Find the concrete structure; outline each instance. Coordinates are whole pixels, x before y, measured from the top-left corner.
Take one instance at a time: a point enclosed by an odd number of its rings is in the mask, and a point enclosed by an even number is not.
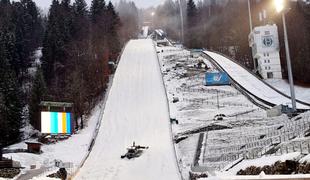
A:
[[[191,49],[190,52],[190,56],[194,58],[197,58],[201,55],[204,50],[205,49]]]
[[[283,104],[275,106],[274,107],[268,110],[267,111],[267,117],[274,117],[279,116],[284,113],[285,114],[292,114],[293,112],[292,108],[291,108],[287,105],[281,105]]]
[[[261,76],[265,79],[282,79],[282,74],[280,61],[279,48],[279,42],[277,26],[275,24],[273,25],[268,25],[256,27],[252,31],[249,36],[249,44],[252,49],[253,61],[254,59],[255,72],[258,71]]]

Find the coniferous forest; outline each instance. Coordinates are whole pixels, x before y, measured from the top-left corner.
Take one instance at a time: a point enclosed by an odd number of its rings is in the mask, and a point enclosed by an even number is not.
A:
[[[124,44],[128,39],[137,35],[138,29],[138,11],[134,3],[122,1],[115,8],[113,3],[102,0],[93,0],[89,8],[84,0],[53,0],[48,13],[44,14],[32,0],[22,0],[18,2],[12,2],[8,0],[0,0],[0,138],[0,142],[3,146],[14,143],[23,138],[22,128],[30,124],[36,129],[40,130],[40,101],[68,102],[73,103],[77,128],[84,128],[83,120],[78,123],[77,119],[88,113],[105,93],[109,76],[112,72],[108,65],[109,61],[116,61]],[[43,51],[40,63],[36,62],[36,52],[39,48]],[[120,15],[116,8],[126,8]],[[33,67],[36,71],[30,71]]]
[[[36,129],[40,130],[40,108],[39,103],[43,101],[68,102],[74,103],[76,129],[84,127],[83,120],[84,115],[88,114],[105,92],[111,71],[107,62],[117,60],[123,46],[129,39],[137,37],[141,23],[141,14],[148,15],[150,11],[155,12],[155,16],[149,18],[153,26],[165,30],[169,37],[177,41],[182,41],[187,48],[205,48],[218,51],[234,58],[251,69],[253,65],[248,40],[248,34],[250,33],[247,0],[202,0],[198,1],[190,0],[167,0],[159,6],[144,10],[139,10],[133,2],[121,0],[115,5],[104,0],[93,0],[88,7],[85,0],[52,0],[48,13],[42,12],[33,0],[22,0],[15,2],[8,0],[0,0],[0,144],[7,145],[16,142],[23,137],[22,128],[29,124]],[[310,84],[309,64],[310,60],[310,5],[301,0],[288,2],[290,10],[286,13],[293,72],[295,82]],[[277,24],[279,30],[281,63],[284,71],[283,75],[287,75],[283,37],[283,29],[281,17],[270,6],[270,0],[251,0],[253,27],[271,23]],[[267,18],[260,22],[258,14],[263,10],[267,10]],[[182,36],[180,13],[183,13],[184,25],[184,38]],[[38,50],[42,52],[42,57],[38,63],[36,60]]]

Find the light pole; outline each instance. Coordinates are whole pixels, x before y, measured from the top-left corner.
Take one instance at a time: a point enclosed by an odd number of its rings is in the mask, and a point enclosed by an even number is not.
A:
[[[151,13],[152,21],[152,28],[155,29],[154,24],[154,20],[155,12],[153,12]]]
[[[181,42],[184,43],[184,23],[183,14],[183,10],[182,5],[180,0],[178,0],[179,4],[180,17],[181,21]]]
[[[249,37],[250,39],[250,35],[252,34],[253,27],[252,20],[251,11],[251,7],[250,0],[247,1],[248,7],[249,21],[250,33]],[[256,71],[257,67],[257,65],[254,58],[253,59],[253,63],[254,71]]]
[[[248,8],[249,18],[250,32],[251,33],[253,28],[252,27],[252,23],[251,10],[250,0],[248,0]]]
[[[288,73],[289,80],[290,86],[291,99],[292,103],[292,108],[295,113],[296,109],[296,103],[294,86],[293,79],[291,64],[290,56],[288,39],[287,34],[286,21],[285,17],[284,0],[274,0],[274,2],[276,9],[278,13],[281,13],[282,17],[284,33],[285,49],[286,53],[286,57]]]

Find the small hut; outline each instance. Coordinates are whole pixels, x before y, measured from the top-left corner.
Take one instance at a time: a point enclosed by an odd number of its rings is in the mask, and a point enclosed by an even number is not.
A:
[[[42,143],[38,142],[28,141],[24,143],[28,144],[27,145],[27,151],[31,153],[37,153],[37,154],[41,153],[41,149]]]

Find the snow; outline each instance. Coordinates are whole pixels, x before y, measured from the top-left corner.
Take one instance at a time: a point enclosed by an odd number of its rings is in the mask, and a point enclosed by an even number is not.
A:
[[[143,38],[147,38],[147,37],[149,33],[149,26],[143,26],[142,29],[142,33],[143,31],[142,36]]]
[[[292,124],[290,119],[284,115],[272,118],[268,118],[265,111],[256,106],[237,90],[232,86],[204,86],[203,81],[206,70],[195,66],[201,59],[209,67],[208,71],[218,71],[209,60],[202,57],[191,58],[189,51],[179,48],[167,46],[169,47],[156,47],[160,61],[168,96],[170,109],[170,116],[178,120],[179,124],[172,124],[173,134],[178,137],[184,133],[197,128],[215,124],[220,124],[229,127],[230,129],[208,131],[205,135],[202,145],[198,168],[191,168],[196,151],[199,133],[187,135],[187,139],[183,140],[176,145],[176,149],[180,169],[184,178],[188,178],[188,171],[193,171],[208,170],[208,174],[218,176],[207,179],[248,179],[240,176],[235,176],[237,171],[250,165],[261,165],[272,164],[279,160],[293,159],[301,153],[294,153],[274,156],[262,157],[259,154],[254,156],[259,159],[245,160],[227,172],[216,171],[235,160],[229,160],[209,161],[208,158],[217,157],[231,153],[239,154],[240,152],[233,150],[236,146],[246,144],[251,146],[245,151],[248,153],[255,153],[255,148],[251,149],[253,141],[258,144],[262,143],[261,148],[267,148],[267,145],[264,146],[265,141],[271,136],[275,136],[276,130],[281,125],[292,133],[296,133],[291,129],[286,128]],[[213,117],[217,114],[224,114],[228,117],[221,121],[215,121]],[[309,118],[305,115],[301,115],[302,119],[294,120],[294,122],[308,122]],[[217,108],[217,91],[219,95],[220,108]],[[301,89],[301,93],[307,94],[307,89]],[[299,138],[299,141],[308,141],[308,138]],[[259,140],[261,135],[266,135],[266,139]],[[271,96],[271,100],[278,100],[278,97]],[[251,176],[250,179],[257,179],[259,176]],[[172,101],[176,98],[180,99],[177,103]],[[242,74],[247,78],[252,74]],[[255,82],[253,89],[261,87],[256,87]],[[287,145],[283,143],[284,148]]]
[[[289,82],[285,80],[281,79],[268,79],[264,81],[266,82],[287,95],[290,96],[290,89]],[[310,103],[310,87],[304,87],[295,85],[294,87],[295,91],[296,98],[300,100],[305,102]]]
[[[231,126],[235,127],[246,126],[252,122],[257,121],[255,124],[266,123],[261,121],[266,115],[266,113],[254,105],[246,98],[234,88],[230,86],[204,86],[204,78],[206,70],[202,68],[194,67],[198,62],[205,59],[203,57],[193,58],[190,57],[190,52],[180,48],[168,46],[166,47],[157,47],[157,50],[160,61],[169,100],[170,112],[170,117],[176,118],[180,124],[172,124],[173,134],[176,136],[189,130],[213,124],[222,124],[231,127]],[[188,135],[188,138],[183,140],[176,145],[177,149],[177,155],[180,169],[184,178],[187,179],[196,151],[199,134]],[[222,122],[212,120],[216,114],[232,115],[241,113],[247,111],[254,111],[244,115],[228,117]],[[226,104],[218,109],[216,103],[217,90],[219,93],[219,100],[220,104]],[[209,61],[205,61],[210,71],[217,71]],[[237,102],[245,106],[230,106]],[[178,98],[179,102],[173,103],[173,98]],[[208,104],[207,102],[213,103],[215,104]],[[233,96],[225,96],[228,94]]]
[[[259,179],[272,180],[291,180],[302,180],[309,179],[310,177],[310,175],[309,174],[305,174],[287,175],[269,175],[259,174],[261,175],[253,176],[246,175],[242,176],[222,176],[203,178],[199,178],[199,180],[255,180]]]
[[[268,102],[278,105],[282,104],[287,105],[291,105],[291,100],[277,92],[273,89],[268,86],[261,81],[246,70],[237,64],[225,57],[216,53],[208,51],[203,51],[210,56],[229,74],[231,78],[250,92],[261,99],[262,99]],[[309,109],[309,107],[298,103],[295,105],[300,109]]]
[[[42,63],[41,61],[42,55],[42,47],[39,47],[38,49],[33,52],[32,60],[32,64],[31,67],[28,68],[28,69],[29,76],[30,74],[33,78],[34,77],[37,70],[37,67],[40,67]]]
[[[60,160],[64,162],[72,162],[74,167],[73,168],[78,167],[86,155],[88,150],[89,145],[93,136],[93,133],[96,127],[98,117],[102,108],[101,103],[94,108],[94,109],[89,117],[85,128],[76,134],[73,134],[69,139],[62,141],[55,143],[57,144],[43,145],[40,149],[44,152],[40,155],[28,153],[10,153],[2,155],[7,158],[11,158],[15,161],[19,161],[24,169],[22,169],[22,173],[26,173],[30,168],[31,165],[36,165],[36,169],[43,168],[54,168],[54,160]],[[8,147],[8,149],[27,149],[25,141],[18,143]],[[32,141],[32,139],[28,139],[27,141]],[[44,170],[46,173],[49,169]],[[71,169],[72,171],[75,169]]]
[[[156,53],[152,40],[131,40],[126,46],[123,53],[115,75],[113,84],[107,102],[101,126],[94,147],[84,165],[78,173],[75,179],[99,179],[112,180],[125,179],[150,180],[167,179],[172,180],[181,178],[178,168],[173,145],[169,119],[169,114],[167,100]],[[131,145],[134,140],[136,144],[150,147],[138,158],[129,160],[119,158],[122,154],[126,153],[126,148]]]
[[[41,63],[42,53],[42,47],[39,47],[34,53],[34,57],[33,55],[35,65],[39,65],[40,66],[42,62]]]
[[[300,163],[304,163],[305,162],[310,163],[310,154],[309,154],[305,156],[299,160]]]
[[[300,156],[300,152],[293,152],[295,153],[291,153],[285,154],[281,156],[264,156],[260,158],[254,159],[245,160],[238,164],[230,170],[226,172],[220,172],[221,175],[236,175],[239,170],[243,169],[243,170],[247,168],[248,167],[253,166],[262,167],[266,165],[271,165],[278,161],[284,162],[286,160],[295,160]]]

